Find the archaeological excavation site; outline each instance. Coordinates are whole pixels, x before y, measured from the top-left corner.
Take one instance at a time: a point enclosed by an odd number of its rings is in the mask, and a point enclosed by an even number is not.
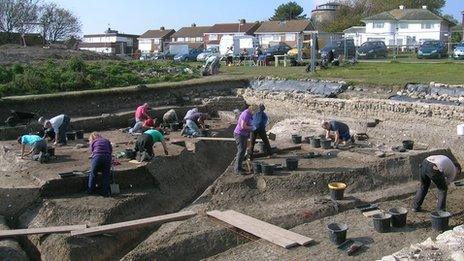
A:
[[[460,102],[461,95],[440,84],[420,85],[410,84],[399,92],[386,89],[372,89],[336,81],[290,80],[260,77],[253,80],[223,77],[209,80],[201,79],[151,86],[137,86],[106,90],[3,98],[0,103],[2,122],[11,110],[27,110],[34,113],[37,117],[14,127],[0,127],[0,260],[389,260],[464,260],[464,183],[460,174],[448,185],[446,211],[436,211],[438,191],[432,184],[419,213],[412,211],[414,195],[420,186],[421,164],[430,155],[444,155],[456,162],[464,162],[464,138],[458,135],[464,116],[464,107]],[[151,116],[160,120],[167,111],[174,109],[181,119],[193,107],[208,115],[205,137],[184,137],[176,126],[168,126],[164,131],[169,155],[165,155],[160,144],[155,144],[155,157],[147,162],[141,163],[127,157],[137,138],[123,130],[133,124],[134,109],[146,102],[151,105]],[[39,132],[41,128],[37,121],[38,116],[51,117],[62,113],[71,116],[70,129],[84,135],[69,132],[67,146],[54,147],[53,155],[46,164],[20,158],[21,149],[16,139],[22,134]],[[245,174],[239,175],[233,170],[238,147],[233,134],[240,113],[250,105],[264,104],[269,119],[267,129],[273,154],[268,157],[260,140],[254,148],[253,158],[244,161]],[[119,191],[110,197],[86,194],[89,171],[89,134],[95,131],[109,139],[118,162],[112,173],[111,185],[117,185]],[[326,139],[322,123],[333,119],[349,125],[352,142],[341,147]],[[97,176],[97,187],[103,181]]]

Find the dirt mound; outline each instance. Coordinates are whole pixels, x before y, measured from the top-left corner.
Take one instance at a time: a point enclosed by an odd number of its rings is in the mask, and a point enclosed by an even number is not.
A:
[[[95,60],[118,59],[118,57],[106,55],[88,51],[78,50],[73,50],[55,47],[41,47],[37,46],[25,47],[18,45],[9,44],[5,45],[0,45],[0,64],[25,63],[30,63],[38,61],[44,61],[50,59],[55,59],[62,60],[69,59],[73,57],[80,57],[85,60]]]

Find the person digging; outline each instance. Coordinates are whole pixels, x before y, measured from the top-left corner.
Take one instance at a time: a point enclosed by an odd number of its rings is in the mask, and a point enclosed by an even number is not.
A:
[[[23,136],[19,136],[17,140],[20,145],[21,143],[21,159],[23,159],[27,156],[32,155],[32,159],[41,163],[43,163],[48,162],[49,158],[49,156],[47,153],[47,144],[46,140],[41,137],[37,135],[21,135]],[[31,150],[28,152],[26,152],[26,146],[31,147]]]
[[[70,122],[70,117],[64,114],[62,114],[49,119],[45,119],[47,118],[41,117],[39,118],[38,122],[43,125],[46,130],[45,132],[47,137],[47,133],[54,133],[54,138],[53,136],[54,144],[55,145],[66,145],[67,143],[66,133],[68,130]]]
[[[253,128],[252,122],[253,114],[257,111],[257,107],[254,105],[250,105],[247,109],[242,112],[238,118],[237,125],[234,131],[234,137],[237,147],[237,152],[235,160],[234,170],[237,175],[245,175],[246,173],[242,166],[245,159],[246,149],[247,151],[247,145],[248,139]]]
[[[323,122],[322,127],[326,132],[326,139],[330,139],[334,141],[334,146],[336,147],[340,144],[345,145],[352,140],[350,133],[350,130],[348,125],[342,122],[331,120],[332,121],[327,121]]]
[[[146,131],[136,139],[134,151],[140,155],[140,162],[147,162],[151,160],[154,156],[154,147],[155,143],[159,142],[163,145],[165,155],[169,155],[167,147],[163,134],[159,130],[151,129]]]
[[[101,194],[102,196],[107,197],[111,196],[110,183],[111,166],[113,161],[112,156],[113,149],[111,143],[108,139],[103,138],[99,133],[94,132],[89,136],[89,141],[91,156],[91,164],[90,173],[88,181],[88,186],[87,190],[88,194],[94,194],[96,186],[96,177],[99,171],[102,173],[103,183]]]
[[[265,111],[265,107],[262,103],[258,107],[258,111],[253,115],[252,124],[252,128],[250,142],[250,147],[247,153],[251,160],[253,159],[254,148],[258,137],[262,139],[264,146],[266,154],[271,158],[272,154],[270,143],[268,137],[266,133],[266,127],[268,123],[268,117]]]
[[[450,158],[444,155],[434,155],[428,157],[419,165],[420,169],[420,180],[421,184],[415,195],[413,202],[412,211],[415,212],[421,212],[422,208],[421,207],[430,187],[431,181],[435,184],[438,190],[438,193],[436,209],[438,211],[446,211],[446,202],[448,185],[454,180],[457,174],[461,172],[461,166],[457,163],[453,162]]]

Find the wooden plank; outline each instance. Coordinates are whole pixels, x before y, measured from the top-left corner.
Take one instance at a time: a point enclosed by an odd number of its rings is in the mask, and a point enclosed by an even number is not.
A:
[[[87,228],[87,225],[72,225],[68,226],[57,226],[53,227],[33,228],[22,229],[8,230],[1,230],[0,233],[0,238],[12,237],[17,236],[23,236],[28,235],[43,234],[64,233],[68,233],[75,230],[81,230]]]
[[[235,140],[234,138],[220,137],[196,137],[197,140],[210,141],[231,141],[235,142]],[[262,140],[261,139],[257,139],[256,142],[262,142]]]
[[[196,213],[192,211],[184,211],[186,212],[181,212],[142,219],[116,223],[83,229],[79,230],[75,230],[70,233],[74,236],[79,235],[89,236],[101,234],[116,232],[138,228],[154,224],[160,224],[169,222],[176,221],[184,220],[196,215]]]
[[[382,210],[378,209],[375,210],[364,212],[363,211],[363,215],[368,218],[371,217],[376,214],[382,214],[383,212]]]
[[[243,214],[232,210],[229,210],[222,213],[227,214],[237,219],[245,220],[246,222],[257,226],[265,230],[271,231],[276,234],[286,238],[292,241],[296,242],[302,246],[310,244],[314,240],[310,238],[288,230],[260,220]]]
[[[281,236],[273,234],[272,232],[258,227],[248,223],[245,221],[231,217],[231,216],[219,211],[211,211],[206,214],[229,224],[256,236],[287,249],[298,245],[298,243]]]

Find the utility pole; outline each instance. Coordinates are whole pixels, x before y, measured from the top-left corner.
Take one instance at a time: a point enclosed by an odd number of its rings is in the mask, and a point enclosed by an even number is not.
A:
[[[316,42],[317,34],[313,32],[312,34],[311,32],[311,70],[310,68],[311,73],[314,73],[316,69],[316,63],[317,55],[316,46]]]

